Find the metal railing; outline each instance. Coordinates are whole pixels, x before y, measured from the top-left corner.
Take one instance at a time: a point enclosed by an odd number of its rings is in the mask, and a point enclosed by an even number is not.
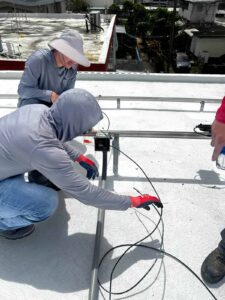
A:
[[[99,95],[97,98],[97,100],[102,101],[100,100],[109,101],[115,100],[117,103],[117,108],[120,109],[121,107],[121,102],[124,101],[135,101],[154,102],[168,102],[195,103],[199,103],[200,105],[200,111],[204,111],[205,104],[208,103],[220,103],[221,101],[221,99],[214,99],[192,98],[172,97],[144,97],[124,96],[119,96],[121,97],[115,96],[103,96]]]
[[[124,96],[119,96],[121,97],[115,96],[109,96],[99,95],[95,98],[99,101],[116,101],[117,105],[116,108],[119,109],[121,108],[121,102],[126,102],[130,101],[135,102],[133,101],[142,102],[157,102],[170,103],[174,102],[187,103],[198,103],[200,104],[200,108],[199,110],[200,112],[204,111],[205,104],[208,103],[221,103],[221,99],[213,99],[207,98],[209,99],[197,98],[192,98],[172,97],[144,97]],[[18,95],[16,94],[0,94],[0,99],[6,99],[4,100],[11,99],[18,99]],[[16,108],[16,106],[10,105],[1,105],[0,103],[0,108]],[[162,110],[164,109],[159,109]]]
[[[210,139],[211,137],[203,134],[199,134],[193,131],[194,132],[178,131],[151,131],[119,130],[113,130],[105,131],[104,129],[104,133],[108,136],[112,137],[113,139],[112,145],[113,153],[113,171],[114,175],[118,175],[119,155],[119,138],[123,137],[142,138],[156,138],[177,139]],[[102,131],[95,131],[97,132],[93,132],[86,135],[84,136],[94,136],[99,133],[102,133]]]

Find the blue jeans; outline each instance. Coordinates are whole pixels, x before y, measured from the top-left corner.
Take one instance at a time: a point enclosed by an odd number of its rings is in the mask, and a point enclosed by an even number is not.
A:
[[[24,175],[20,175],[11,177],[4,180],[0,181],[0,230],[11,230],[27,226],[36,222],[39,222],[44,220],[51,216],[55,211],[58,205],[58,193],[52,189],[44,186],[33,183],[29,183],[24,180]]]

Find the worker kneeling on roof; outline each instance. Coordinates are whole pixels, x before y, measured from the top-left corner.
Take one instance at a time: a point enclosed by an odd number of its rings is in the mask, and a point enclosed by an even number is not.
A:
[[[95,163],[77,151],[67,143],[96,125],[102,118],[102,112],[94,96],[84,89],[71,89],[61,94],[56,102],[49,108],[44,105],[37,104],[24,106],[5,116],[0,119],[0,235],[9,239],[16,239],[24,237],[33,232],[35,223],[45,220],[55,212],[58,204],[58,192],[44,184],[25,182],[24,173],[33,170],[37,170],[42,174],[58,188],[68,193],[73,197],[85,204],[104,209],[119,210],[125,210],[131,207],[145,207],[152,204],[162,207],[160,200],[155,197],[148,195],[134,197],[116,194],[91,184],[88,179],[93,179],[99,174]],[[87,178],[74,168],[74,163],[78,163],[87,170]]]

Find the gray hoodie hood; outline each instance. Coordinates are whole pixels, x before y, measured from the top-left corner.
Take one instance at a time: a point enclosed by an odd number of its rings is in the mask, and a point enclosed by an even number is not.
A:
[[[47,113],[47,117],[50,123],[55,130],[58,139],[63,142],[69,141],[76,137],[85,132],[96,125],[103,117],[101,109],[95,98],[92,94],[85,90],[81,89],[70,89],[59,96],[58,100],[54,103]]]

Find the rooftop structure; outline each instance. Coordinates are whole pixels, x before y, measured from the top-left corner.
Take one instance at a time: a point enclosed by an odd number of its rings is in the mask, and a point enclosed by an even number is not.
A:
[[[180,8],[179,13],[181,17],[182,17],[191,23],[202,23],[200,24],[207,23],[213,23],[215,20],[216,13],[218,8],[218,0],[180,0]]]
[[[205,73],[219,73],[224,74],[224,60],[225,50],[224,46],[225,40],[225,24],[221,14],[219,13],[218,8],[218,1],[213,0],[207,1],[182,0],[180,9],[179,13],[186,21],[186,27],[184,31],[190,37],[186,41],[186,49],[191,52],[194,56],[196,58],[205,64],[207,64],[202,72]]]
[[[101,19],[100,25],[102,29],[97,31],[92,31],[90,23],[86,22],[85,15],[83,14],[0,14],[0,34],[2,42],[2,51],[0,53],[0,70],[23,70],[26,59],[31,53],[41,48],[48,48],[47,43],[55,37],[60,35],[61,32],[65,29],[70,28],[78,30],[82,36],[84,41],[84,50],[85,54],[90,61],[91,65],[87,70],[104,71],[108,70],[110,62],[112,66],[115,62],[114,29],[115,23],[115,15],[101,15]],[[79,70],[83,70],[81,66]]]
[[[126,297],[130,299],[141,300],[151,299],[156,300],[223,299],[225,292],[225,279],[219,284],[208,287],[215,296],[211,295],[196,277],[173,258],[153,250],[159,249],[163,238],[163,250],[181,260],[199,276],[201,265],[204,259],[217,245],[220,240],[220,232],[225,226],[224,216],[225,206],[224,196],[225,174],[217,169],[215,163],[211,161],[212,150],[209,138],[194,133],[193,128],[200,123],[211,124],[219,104],[225,93],[225,75],[204,75],[125,73],[79,72],[75,87],[86,88],[98,98],[100,105],[109,118],[110,122],[105,117],[96,130],[108,129],[112,134],[115,146],[115,132],[119,137],[119,148],[142,167],[156,189],[164,205],[163,216],[164,230],[161,223],[157,231],[141,243],[153,249],[132,247],[117,267],[113,275],[112,292],[119,293],[130,288],[155,264],[149,274],[131,291],[118,296],[112,295],[112,299],[120,299]],[[97,264],[93,262],[96,233],[96,227],[99,211],[91,206],[86,206],[60,192],[60,205],[55,215],[47,221],[37,224],[35,232],[24,240],[10,241],[1,238],[0,257],[0,286],[2,298],[6,300],[17,299],[53,300],[64,299],[109,299],[108,293],[103,290],[93,293],[93,271],[97,269],[100,281],[105,289],[109,291],[110,273],[119,256],[132,244],[150,234],[159,220],[159,216],[153,208],[149,211],[130,209],[124,212],[106,211],[102,231],[102,237],[98,246],[100,250],[99,258],[112,247],[122,246],[109,253],[98,271]],[[108,155],[106,188],[125,194],[137,194],[133,187],[143,193],[155,194],[152,187],[137,165],[120,153],[119,158],[111,149]],[[0,117],[16,109],[17,97],[16,93],[21,72],[0,72]],[[102,153],[94,151],[94,139],[90,136],[87,144],[83,136],[73,141],[74,145],[87,154],[93,155],[98,160],[100,172],[102,168]],[[102,183],[95,180],[96,185]]]
[[[32,12],[40,12],[45,13],[43,12],[50,13],[60,13],[65,12],[65,8],[66,8],[64,0],[6,0],[0,2],[0,11],[3,12]]]

